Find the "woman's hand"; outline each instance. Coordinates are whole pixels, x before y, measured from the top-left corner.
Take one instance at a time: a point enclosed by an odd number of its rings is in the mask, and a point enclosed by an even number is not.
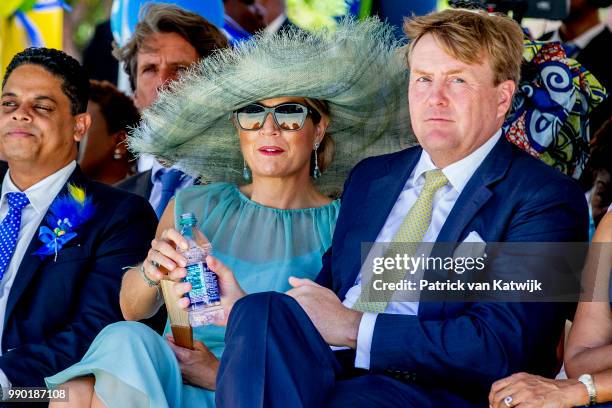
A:
[[[186,250],[189,247],[187,241],[179,232],[172,228],[168,228],[163,231],[159,239],[152,240],[151,248],[143,264],[144,272],[149,279],[158,283],[165,276],[176,282],[180,282],[186,275],[186,259],[175,249],[179,247]]]
[[[181,370],[182,377],[184,382],[193,385],[210,390],[215,390],[217,373],[219,365],[219,361],[211,351],[201,341],[193,340],[194,350],[186,349],[175,344],[173,336],[167,336],[168,343],[176,356]]]
[[[225,326],[234,304],[241,298],[246,295],[236,280],[233,272],[213,256],[208,255],[206,259],[208,266],[217,275],[221,298],[221,302],[224,312],[224,321],[217,324],[221,326]],[[183,296],[191,290],[191,284],[187,282],[182,282],[174,285],[175,292],[180,299],[178,301],[178,306],[183,309],[187,309],[189,305],[189,299]],[[184,270],[185,268],[178,268]]]
[[[510,407],[529,408],[569,408],[584,405],[588,402],[588,394],[585,386],[581,383],[574,379],[562,380],[554,380],[538,376],[525,373],[518,373],[495,382],[492,386],[489,396],[489,403],[492,408],[506,408]]]

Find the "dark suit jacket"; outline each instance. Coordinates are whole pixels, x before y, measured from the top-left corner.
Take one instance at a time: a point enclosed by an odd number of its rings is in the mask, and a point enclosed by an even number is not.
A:
[[[129,192],[140,196],[144,198],[148,201],[149,200],[153,184],[151,181],[151,170],[147,170],[147,171],[136,174],[116,184],[115,187]]]
[[[136,174],[116,184],[115,187],[124,190],[142,197],[148,201],[150,197],[153,184],[151,181],[152,170],[148,170]],[[161,335],[163,334],[167,321],[167,311],[165,307],[161,307],[155,315],[147,319],[141,320],[141,322],[149,326]]]
[[[78,236],[66,244],[59,252],[56,261],[52,255],[42,259],[31,254],[42,245],[36,233],[25,253],[10,291],[5,315],[0,366],[14,386],[44,386],[43,378],[55,374],[80,360],[97,334],[107,325],[122,319],[119,303],[119,292],[124,267],[137,264],[145,258],[155,231],[156,217],[148,202],[139,197],[99,183],[87,180],[78,167],[67,181],[85,188],[87,195],[94,199],[95,215],[77,230]],[[60,195],[67,193],[65,186]],[[42,225],[47,225],[43,218]]]
[[[4,161],[0,161],[0,180],[2,180],[8,169],[8,163]]]
[[[376,320],[371,347],[370,371],[454,390],[463,397],[485,403],[491,382],[520,370],[552,375],[556,364],[555,350],[564,324],[566,311],[559,305],[548,303],[504,303],[420,302],[418,316],[380,314]],[[439,233],[438,242],[461,242],[473,230],[486,242],[524,241],[529,242],[587,241],[588,214],[585,199],[576,182],[510,144],[502,137],[468,182]],[[420,156],[421,148],[415,147],[400,152],[364,160],[354,168],[346,182],[341,207],[330,250],[324,256],[322,269],[317,279],[318,283],[332,289],[342,299],[354,284],[360,269],[361,242],[374,242]]]
[[[101,80],[106,80],[116,85],[118,80],[119,64],[117,59],[113,57],[112,53],[114,40],[112,32],[110,20],[107,20],[96,26],[93,37],[83,51],[83,65],[90,79]]]

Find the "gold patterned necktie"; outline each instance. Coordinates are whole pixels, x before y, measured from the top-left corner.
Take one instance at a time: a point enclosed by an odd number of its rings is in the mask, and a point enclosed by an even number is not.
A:
[[[392,243],[401,243],[403,248],[408,250],[402,252],[412,256],[416,250],[417,245],[422,242],[425,234],[429,227],[431,220],[434,194],[449,181],[440,169],[426,171],[424,185],[415,203],[410,209],[392,240]],[[366,288],[362,279],[361,290],[361,294],[352,308],[359,311],[366,312],[383,313],[387,306],[389,300],[383,301],[367,301],[368,295],[368,290],[363,290]],[[395,282],[404,278],[406,271],[398,269],[389,274],[389,282]]]

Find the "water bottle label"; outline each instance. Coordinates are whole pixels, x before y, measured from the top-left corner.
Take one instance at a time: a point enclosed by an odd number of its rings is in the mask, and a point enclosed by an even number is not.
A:
[[[210,270],[205,262],[199,262],[188,265],[186,268],[187,274],[185,280],[191,284],[192,288],[188,295],[191,305],[198,303],[209,304],[220,302],[220,296],[216,274]]]

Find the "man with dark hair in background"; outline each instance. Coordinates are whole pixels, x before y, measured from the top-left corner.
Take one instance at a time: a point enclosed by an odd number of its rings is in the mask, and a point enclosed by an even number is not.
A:
[[[99,331],[109,324],[122,319],[118,302],[119,290],[124,268],[140,262],[145,256],[155,229],[155,217],[148,203],[140,197],[87,180],[76,164],[77,145],[90,127],[91,119],[86,111],[89,93],[89,82],[84,70],[78,62],[61,51],[44,48],[30,48],[14,56],[3,79],[0,109],[0,147],[10,167],[3,179],[0,198],[0,384],[4,387],[17,386],[40,387],[44,385],[43,378],[62,370],[80,360]]]

